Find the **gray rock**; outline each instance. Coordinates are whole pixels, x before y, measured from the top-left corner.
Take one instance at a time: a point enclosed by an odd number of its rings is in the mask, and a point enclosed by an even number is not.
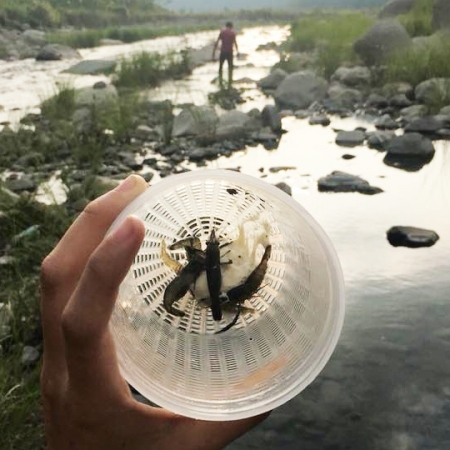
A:
[[[410,132],[412,133],[407,133],[401,136],[397,136],[390,140],[387,146],[387,151],[389,156],[400,158],[417,158],[430,161],[433,158],[435,151],[433,144],[431,140],[418,133]]]
[[[263,90],[275,90],[287,76],[287,72],[279,68],[277,68],[271,72],[268,76],[258,81],[257,85]]]
[[[373,93],[371,93],[367,99],[365,106],[367,108],[373,107],[378,108],[383,108],[387,106],[388,106],[388,101],[386,97],[379,94]]]
[[[30,152],[18,158],[14,164],[14,166],[27,167],[32,166],[37,167],[43,163],[45,159],[44,155],[42,153],[38,152]]]
[[[136,137],[143,140],[150,139],[154,139],[158,134],[158,132],[154,129],[146,125],[141,124],[136,128],[135,133]]]
[[[92,89],[104,89],[108,86],[107,85],[104,81],[97,81],[99,82],[95,82],[92,87],[94,88]]]
[[[203,147],[201,148],[197,148],[193,149],[188,152],[188,157],[190,161],[197,162],[202,162],[207,159],[216,159],[220,154],[220,149],[215,147]]]
[[[330,125],[331,122],[328,116],[324,115],[314,115],[310,117],[309,122],[310,125],[319,125],[326,126]]]
[[[23,175],[19,178],[15,179],[10,179],[6,180],[5,184],[6,188],[13,192],[18,193],[26,191],[32,192],[36,190],[37,185],[29,175]]]
[[[66,59],[70,59],[81,58],[80,53],[76,50],[70,47],[59,44],[48,44],[43,47],[36,56],[36,60],[41,61],[52,61]]]
[[[433,231],[409,226],[394,226],[387,231],[387,238],[390,244],[395,247],[400,246],[414,248],[425,247],[429,247],[435,244],[440,239],[437,233]]]
[[[362,93],[360,91],[336,84],[334,84],[329,88],[328,92],[328,96],[331,101],[333,105],[339,108],[345,108],[352,109],[358,104],[362,103],[363,97]]]
[[[450,105],[446,106],[444,106],[444,107],[440,109],[439,114],[439,115],[446,116],[450,116]]]
[[[396,51],[404,50],[408,48],[412,45],[412,41],[404,27],[394,19],[383,19],[374,24],[363,36],[354,43],[354,50],[367,65],[373,65],[383,63],[389,55]]]
[[[405,132],[413,132],[425,134],[435,134],[439,130],[445,126],[444,122],[432,116],[427,116],[429,117],[424,117],[413,120],[405,127]]]
[[[115,70],[116,65],[116,61],[110,60],[83,60],[65,70],[64,72],[67,73],[82,75],[92,75],[104,73],[110,73]]]
[[[425,81],[416,86],[415,93],[415,97],[418,102],[427,105],[432,105],[438,101],[449,98],[450,96],[450,78],[434,78]]]
[[[390,116],[386,114],[381,117],[375,121],[375,127],[380,130],[394,130],[398,128],[399,128],[399,124]]]
[[[414,0],[392,0],[384,5],[379,14],[379,18],[384,18],[395,17],[399,15],[404,14],[410,11],[414,4]]]
[[[172,136],[176,137],[194,135],[214,135],[216,131],[219,119],[214,108],[206,105],[202,106],[191,106],[182,110],[179,115],[175,116],[173,125]]]
[[[372,195],[383,192],[383,190],[379,188],[371,186],[367,181],[359,177],[340,171],[334,171],[329,175],[318,180],[318,188],[320,192],[357,192],[368,195]]]
[[[393,97],[397,95],[403,94],[409,99],[413,98],[414,94],[414,89],[411,84],[404,82],[394,82],[392,83],[388,83],[383,86],[381,91],[384,96],[388,98]]]
[[[450,3],[446,0],[434,0],[433,7],[433,15],[432,20],[433,28],[436,29],[448,28],[450,25]]]
[[[355,158],[357,156],[350,154],[343,154],[342,157],[342,159],[346,160],[350,160]]]
[[[287,194],[291,196],[292,196],[292,190],[290,186],[286,183],[284,182],[280,182],[274,185],[283,191]]]
[[[262,124],[264,127],[268,126],[272,131],[277,133],[282,131],[282,124],[280,115],[277,108],[272,105],[266,105],[263,109],[261,115]]]
[[[367,143],[368,147],[374,149],[382,151],[386,150],[388,142],[395,137],[395,133],[392,131],[374,131],[376,132],[371,132],[367,134]]]
[[[39,360],[40,356],[39,350],[37,348],[30,346],[25,346],[23,349],[21,359],[21,364],[25,366],[29,366],[33,365]]]
[[[294,110],[307,108],[315,101],[321,101],[326,95],[328,87],[326,80],[309,71],[300,71],[287,76],[277,88],[274,95],[276,102],[280,109],[294,109]]]
[[[46,39],[45,32],[38,30],[31,29],[24,31],[21,36],[22,39],[26,42],[32,45],[38,46],[42,46],[46,44]]]
[[[426,116],[428,113],[428,108],[424,105],[413,105],[408,107],[401,109],[400,113],[404,119],[408,122],[409,122],[415,119]]]
[[[75,110],[72,116],[72,122],[78,132],[86,132],[90,130],[92,126],[92,113],[91,108],[87,107],[82,107]]]
[[[250,136],[255,142],[263,143],[270,142],[274,141],[272,142],[278,141],[279,137],[279,134],[275,134],[270,130],[271,129],[267,127],[260,130],[252,132]]]
[[[304,119],[309,117],[310,116],[310,112],[306,110],[298,110],[294,112],[294,116],[298,119]]]
[[[335,141],[337,145],[345,147],[354,147],[363,144],[365,137],[365,133],[362,131],[357,130],[353,131],[342,131],[338,132],[337,136]]]
[[[338,68],[331,78],[332,81],[336,81],[344,85],[351,87],[362,86],[366,86],[370,84],[371,78],[371,73],[369,68],[361,66],[356,66],[354,67],[342,67]]]
[[[408,99],[405,94],[397,94],[389,100],[389,105],[398,108],[403,108],[411,106],[412,104],[411,100]]]
[[[216,131],[216,136],[223,138],[231,137],[242,136],[248,131],[248,127],[252,119],[246,114],[242,112],[237,110],[233,110],[226,113],[220,116]]]

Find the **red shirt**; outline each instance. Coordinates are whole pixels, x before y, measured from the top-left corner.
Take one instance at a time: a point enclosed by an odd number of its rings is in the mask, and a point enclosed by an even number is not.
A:
[[[221,41],[221,51],[224,52],[228,52],[232,53],[233,51],[233,46],[235,42],[236,36],[236,34],[234,30],[229,28],[223,28],[220,33],[219,38]]]

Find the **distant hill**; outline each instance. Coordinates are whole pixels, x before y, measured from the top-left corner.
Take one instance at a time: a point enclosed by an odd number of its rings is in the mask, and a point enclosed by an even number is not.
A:
[[[357,8],[378,7],[386,3],[386,0],[280,0],[276,1],[272,0],[160,0],[157,2],[169,9],[180,11],[191,12],[221,11],[228,10],[251,9],[269,8],[276,9],[293,8],[297,9],[324,8],[328,7],[335,8]]]

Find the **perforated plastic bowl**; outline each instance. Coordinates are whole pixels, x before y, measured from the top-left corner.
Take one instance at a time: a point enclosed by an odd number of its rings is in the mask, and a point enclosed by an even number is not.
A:
[[[338,259],[330,241],[316,221],[294,200],[279,189],[260,180],[231,171],[217,170],[200,170],[166,178],[151,187],[127,207],[112,225],[113,230],[131,213],[142,219],[146,228],[145,238],[130,270],[120,289],[111,324],[121,370],[126,380],[152,402],[181,415],[206,420],[233,420],[253,416],[275,408],[289,400],[310,384],[323,368],[334,350],[342,327],[344,315],[344,283]],[[221,243],[239,242],[242,250],[229,266],[223,266],[224,291],[245,280],[249,272],[259,264],[265,248],[270,244],[272,248],[265,277],[256,294],[249,299],[235,326],[220,334],[214,334],[231,322],[234,313],[224,313],[221,322],[214,322],[210,309],[189,292],[173,305],[185,313],[183,318],[168,313],[163,305],[164,291],[177,274],[161,257],[162,241],[169,245],[184,238],[195,236],[201,239],[204,251],[211,229],[215,229]],[[187,264],[185,249],[167,252],[182,267]],[[241,271],[241,280],[227,277],[227,269],[235,276]]]

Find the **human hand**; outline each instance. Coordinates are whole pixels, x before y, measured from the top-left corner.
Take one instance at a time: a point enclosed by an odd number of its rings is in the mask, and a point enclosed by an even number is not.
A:
[[[205,450],[220,449],[262,421],[267,415],[231,422],[217,422],[199,421],[183,417],[162,409],[150,407],[134,400],[127,384],[120,374],[113,341],[108,326],[116,298],[118,288],[129,268],[144,236],[144,226],[138,218],[128,217],[119,228],[105,238],[106,231],[124,207],[146,189],[146,182],[140,177],[133,175],[115,189],[89,204],[43,263],[41,277],[41,309],[44,340],[44,358],[41,379],[48,449],[53,450],[79,449],[86,450],[156,450],[160,449]]]

